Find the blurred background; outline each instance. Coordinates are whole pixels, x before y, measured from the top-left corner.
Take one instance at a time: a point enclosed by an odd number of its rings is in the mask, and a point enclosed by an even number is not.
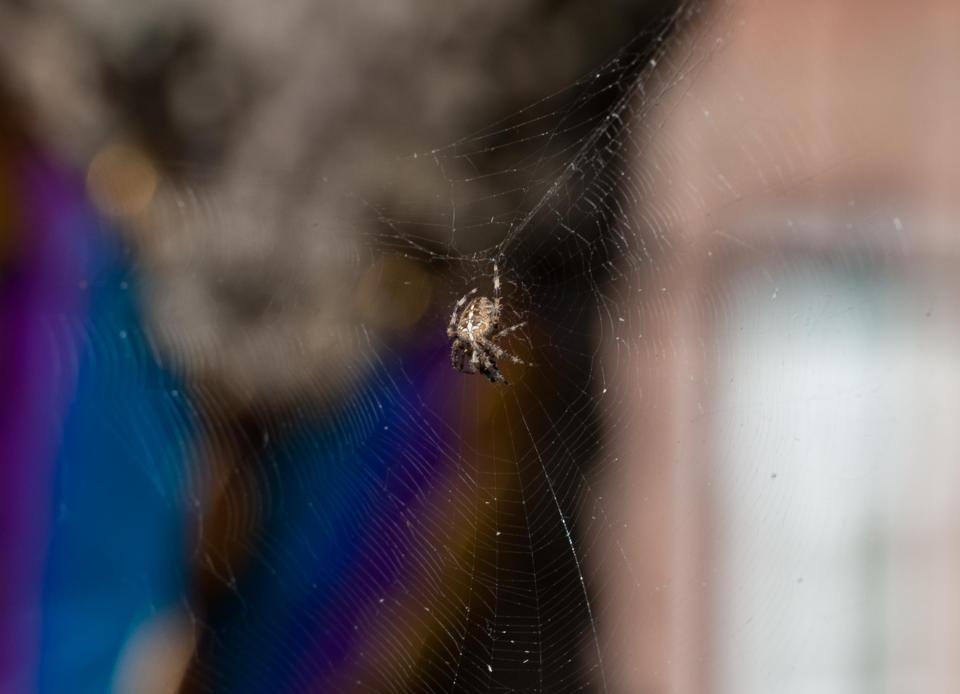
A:
[[[960,678],[960,472],[955,417],[960,408],[956,282],[958,174],[960,11],[949,2],[847,2],[498,0],[458,2],[294,0],[278,7],[224,2],[0,1],[0,354],[0,545],[7,560],[0,586],[0,692],[608,692],[612,693],[955,692]],[[501,361],[509,386],[452,370],[445,330],[455,301],[472,289],[492,297],[494,260],[503,280],[503,326],[526,323],[501,344],[530,365]]]

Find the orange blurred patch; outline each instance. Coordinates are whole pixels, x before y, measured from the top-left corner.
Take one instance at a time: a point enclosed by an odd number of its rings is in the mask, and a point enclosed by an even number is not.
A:
[[[88,195],[91,201],[100,212],[109,217],[122,219],[132,217],[142,212],[149,206],[155,195],[158,180],[156,168],[150,158],[139,148],[125,143],[111,143],[103,148],[93,157],[87,171],[86,182]]]

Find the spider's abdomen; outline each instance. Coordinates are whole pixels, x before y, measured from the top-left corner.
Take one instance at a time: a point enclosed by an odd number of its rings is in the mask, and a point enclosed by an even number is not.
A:
[[[469,335],[489,337],[496,326],[493,324],[494,314],[494,302],[486,297],[477,297],[465,306],[460,316],[457,327],[458,335],[465,336]]]

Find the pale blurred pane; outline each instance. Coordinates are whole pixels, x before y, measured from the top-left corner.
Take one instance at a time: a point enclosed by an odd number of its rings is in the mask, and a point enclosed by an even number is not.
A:
[[[720,325],[712,428],[715,450],[710,473],[718,518],[714,549],[718,574],[713,622],[714,662],[717,691],[735,693],[954,691],[958,614],[954,587],[960,579],[957,524],[959,435],[952,416],[960,403],[960,334],[957,321],[946,321],[952,287],[948,281],[893,280],[881,268],[852,271],[840,259],[793,262],[790,272],[778,275],[772,292],[769,268],[755,267],[735,279],[730,310]]]

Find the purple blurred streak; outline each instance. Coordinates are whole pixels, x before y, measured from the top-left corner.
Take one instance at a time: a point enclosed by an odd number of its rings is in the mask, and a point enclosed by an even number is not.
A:
[[[20,149],[9,161],[0,163],[9,167],[12,199],[6,209],[14,210],[14,257],[0,280],[0,382],[3,386],[0,412],[0,556],[5,557],[0,593],[0,692],[33,691],[40,637],[43,566],[52,519],[53,473],[63,415],[75,380],[69,372],[74,345],[61,326],[76,325],[86,309],[83,283],[87,262],[87,240],[92,218],[85,205],[82,183],[38,153]]]

